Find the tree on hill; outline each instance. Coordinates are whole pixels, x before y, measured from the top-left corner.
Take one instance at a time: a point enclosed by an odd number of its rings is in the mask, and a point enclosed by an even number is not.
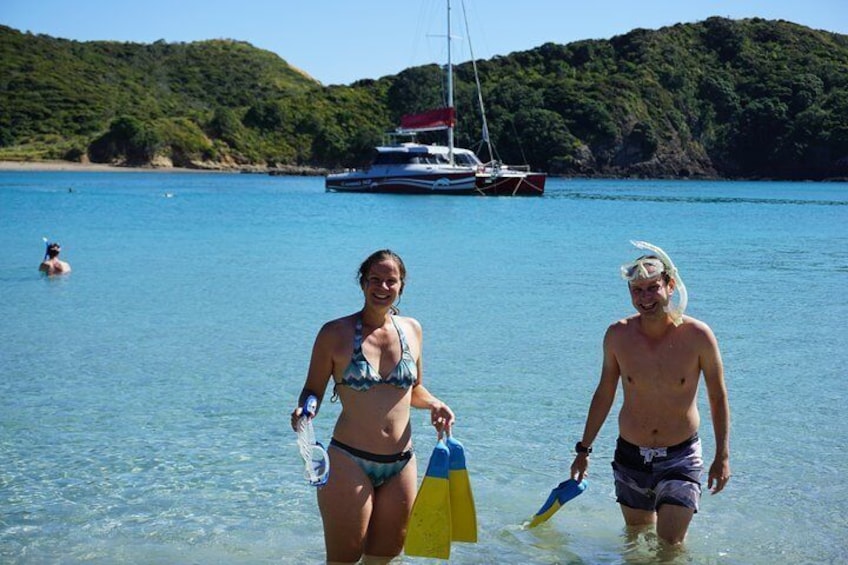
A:
[[[848,175],[848,37],[780,21],[715,19],[652,30],[638,29],[607,40],[578,41],[567,45],[551,44],[478,62],[492,140],[500,159],[564,175],[751,177],[818,179]],[[0,159],[84,158],[130,164],[150,163],[160,156],[187,166],[303,165],[332,168],[364,165],[382,133],[397,126],[402,115],[442,105],[446,98],[443,70],[434,65],[416,67],[377,80],[365,79],[346,86],[324,87],[274,54],[239,41],[217,40],[188,43],[78,42],[25,33],[0,25]],[[458,144],[475,148],[482,138],[472,66],[468,62],[455,68]]]

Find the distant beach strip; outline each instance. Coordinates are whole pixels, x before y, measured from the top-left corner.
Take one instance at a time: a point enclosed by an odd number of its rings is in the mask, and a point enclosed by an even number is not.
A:
[[[203,169],[136,167],[116,166],[97,163],[84,163],[56,160],[47,161],[0,161],[0,171],[11,171],[30,172],[43,171],[70,172],[74,171],[83,172],[135,172],[140,171],[163,172],[211,172]]]
[[[284,176],[322,176],[328,173],[327,169],[305,166],[283,166],[273,167],[254,165],[235,167],[206,167],[200,166],[196,168],[165,166],[135,166],[113,165],[101,163],[83,163],[71,161],[55,160],[23,161],[9,161],[0,160],[0,172],[7,171],[28,172],[140,172],[185,173],[242,173],[265,174]]]

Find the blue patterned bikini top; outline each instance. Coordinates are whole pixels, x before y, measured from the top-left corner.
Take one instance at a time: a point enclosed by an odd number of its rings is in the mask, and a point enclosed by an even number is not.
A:
[[[413,386],[417,380],[417,365],[411,354],[404,332],[392,316],[392,322],[398,334],[402,352],[401,358],[396,366],[385,379],[368,361],[365,357],[362,350],[362,317],[357,317],[355,328],[354,349],[350,363],[344,372],[342,379],[336,386],[341,385],[347,386],[356,391],[368,391],[373,385],[384,384],[389,384],[403,389],[407,389]]]

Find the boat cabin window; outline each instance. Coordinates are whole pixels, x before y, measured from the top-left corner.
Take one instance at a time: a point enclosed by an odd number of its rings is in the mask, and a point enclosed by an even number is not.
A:
[[[418,160],[420,156],[404,152],[378,152],[375,157],[373,163],[375,165],[396,165],[419,162]]]
[[[448,163],[446,156],[439,154],[428,154],[416,155],[414,158],[410,160],[410,163],[417,164],[435,165],[444,164]]]
[[[474,155],[465,153],[459,153],[455,155],[455,161],[457,165],[464,166],[475,167],[481,164],[479,160]]]
[[[399,151],[397,152],[378,152],[374,158],[373,165],[399,165],[410,164],[443,165],[448,164],[449,160],[447,154],[437,153],[412,153]],[[459,166],[475,167],[481,164],[475,155],[467,153],[456,153],[454,156],[454,163]]]

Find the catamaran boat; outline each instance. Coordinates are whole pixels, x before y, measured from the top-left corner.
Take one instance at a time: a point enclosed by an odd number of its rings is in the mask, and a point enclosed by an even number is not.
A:
[[[482,98],[478,96],[483,123],[483,142],[488,145],[490,160],[484,164],[472,150],[454,147],[455,111],[453,101],[453,71],[450,59],[450,1],[448,0],[448,23],[447,106],[422,113],[402,116],[400,127],[389,134],[389,142],[376,148],[374,159],[368,167],[327,175],[324,188],[329,192],[360,192],[406,194],[480,195],[503,196],[543,196],[546,179],[546,173],[528,171],[526,167],[507,166],[494,159],[494,152],[489,138]],[[441,130],[447,131],[447,145],[429,145],[400,139],[414,139],[416,133]],[[472,52],[476,80],[477,73]],[[476,85],[479,93],[479,78]]]
[[[325,182],[326,190],[332,192],[362,192],[408,194],[487,195],[498,196],[538,196],[543,195],[546,175],[512,168],[496,163],[484,164],[473,151],[466,149],[406,142],[377,147],[374,159],[369,168],[328,175]]]

